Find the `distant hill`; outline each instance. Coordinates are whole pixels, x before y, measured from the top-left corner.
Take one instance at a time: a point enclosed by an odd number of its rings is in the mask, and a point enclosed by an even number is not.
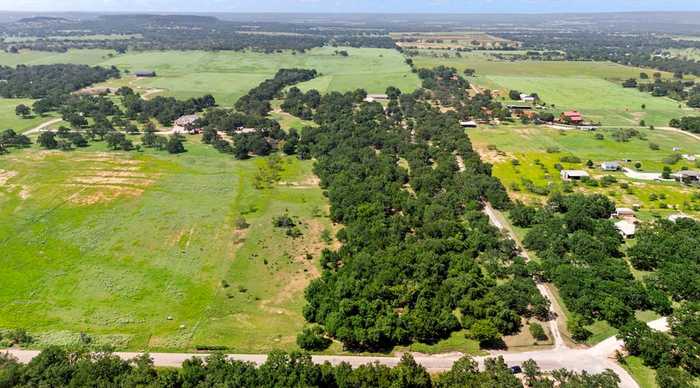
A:
[[[68,22],[71,20],[61,17],[40,16],[36,16],[34,17],[29,17],[20,19],[16,22],[21,23],[43,23],[64,22]]]

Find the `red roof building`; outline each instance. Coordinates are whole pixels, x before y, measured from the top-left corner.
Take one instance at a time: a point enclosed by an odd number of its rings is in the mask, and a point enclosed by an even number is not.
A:
[[[562,112],[560,119],[565,122],[569,122],[575,124],[579,124],[583,122],[583,119],[582,114],[576,111],[570,111],[566,112]]]

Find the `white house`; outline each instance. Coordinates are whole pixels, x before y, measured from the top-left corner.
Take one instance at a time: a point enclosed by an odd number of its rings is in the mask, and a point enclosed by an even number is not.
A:
[[[636,225],[634,222],[626,220],[622,220],[615,223],[615,226],[623,237],[626,238],[630,238],[634,236],[636,232]]]
[[[384,94],[369,94],[365,97],[364,101],[367,102],[372,102],[382,100],[388,100],[388,95]]]
[[[584,178],[589,177],[589,175],[586,171],[580,170],[562,170],[560,173],[562,180],[569,181],[576,180],[580,180]]]
[[[475,121],[471,120],[467,121],[460,121],[459,124],[464,128],[475,128],[477,127],[477,123]]]

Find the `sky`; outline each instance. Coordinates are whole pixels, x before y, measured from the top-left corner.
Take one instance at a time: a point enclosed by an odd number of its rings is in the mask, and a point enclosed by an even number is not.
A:
[[[287,12],[333,12],[344,13],[355,12],[378,13],[528,13],[571,12],[661,11],[700,11],[700,0],[0,0],[0,11],[78,11],[107,12]]]

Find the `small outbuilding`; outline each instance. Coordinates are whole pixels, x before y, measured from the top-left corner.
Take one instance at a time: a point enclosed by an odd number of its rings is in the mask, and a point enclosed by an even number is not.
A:
[[[467,121],[460,121],[459,124],[464,128],[475,128],[477,127],[477,123],[475,121],[471,120]]]
[[[364,101],[367,102],[384,101],[389,99],[388,95],[384,94],[369,94],[365,97]]]
[[[192,115],[188,115],[182,116],[174,121],[173,133],[174,132],[178,133],[183,132],[187,132],[192,134],[196,134],[201,132],[201,128],[194,127],[194,124],[199,117],[193,113]]]
[[[156,72],[151,70],[139,70],[133,73],[137,77],[156,77]]]
[[[620,170],[621,166],[620,166],[619,162],[613,161],[609,161],[607,162],[603,162],[601,165],[602,170],[607,171],[616,171]]]
[[[567,181],[582,180],[582,179],[590,177],[588,173],[586,171],[580,170],[561,170],[560,175],[562,179],[562,180]]]

